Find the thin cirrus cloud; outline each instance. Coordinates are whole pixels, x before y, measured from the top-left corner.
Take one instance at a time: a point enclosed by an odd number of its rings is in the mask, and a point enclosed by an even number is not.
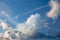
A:
[[[14,20],[13,19],[11,15],[13,13],[10,7],[3,2],[0,2],[0,17],[1,19],[5,18],[5,19],[10,21],[12,24],[17,25],[15,24],[19,23]]]

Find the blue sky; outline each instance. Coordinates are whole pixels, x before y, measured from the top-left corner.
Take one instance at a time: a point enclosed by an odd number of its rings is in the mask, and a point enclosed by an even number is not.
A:
[[[60,34],[60,10],[59,12],[60,8],[60,2],[59,4],[60,1],[58,0],[0,0],[0,35],[2,38],[0,39],[4,40],[6,37],[6,40],[8,39],[13,40],[40,40],[40,39],[44,40],[48,39],[49,40],[53,40],[54,37],[54,40],[59,40],[60,36],[59,38]]]
[[[34,14],[36,12],[36,13],[41,13],[41,14],[44,14],[47,10],[49,10],[49,7],[48,6],[42,9],[34,11],[32,13],[27,13],[28,12],[35,9],[44,6],[44,5],[49,5],[47,4],[50,0],[46,0],[45,2],[44,0],[5,0],[5,1],[3,0],[2,2],[4,2],[5,4],[8,5],[11,9],[13,11],[13,13],[11,13],[12,17],[19,15],[19,19],[18,19],[19,22],[23,22],[24,20],[26,20],[27,17],[29,17],[31,14]],[[20,20],[20,19],[22,19]],[[46,11],[45,10],[46,10]],[[43,12],[42,12],[43,11]],[[26,13],[27,13],[27,14]]]

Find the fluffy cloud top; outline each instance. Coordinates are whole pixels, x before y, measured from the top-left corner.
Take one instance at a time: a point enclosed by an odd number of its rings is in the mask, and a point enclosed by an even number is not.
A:
[[[17,26],[19,30],[23,33],[27,34],[31,34],[37,31],[38,27],[37,27],[40,20],[40,15],[38,14],[34,14],[36,15],[31,15],[27,20],[26,22],[22,24],[18,24]]]

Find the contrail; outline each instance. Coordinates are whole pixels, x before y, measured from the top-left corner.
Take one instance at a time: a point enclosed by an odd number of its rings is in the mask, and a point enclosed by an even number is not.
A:
[[[4,14],[2,15],[5,15],[10,22],[15,25],[17,25],[19,23],[17,22],[7,14],[6,13],[5,11],[0,11]],[[44,5],[44,6],[37,8],[34,9],[25,13],[25,15],[26,15],[35,11],[43,8],[47,7],[47,5]]]
[[[33,12],[40,9],[47,7],[49,5],[44,5],[44,6],[37,8],[34,9],[25,13],[25,15]]]

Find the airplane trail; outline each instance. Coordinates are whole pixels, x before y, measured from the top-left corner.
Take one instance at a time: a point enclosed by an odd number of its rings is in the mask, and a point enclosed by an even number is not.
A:
[[[35,11],[46,7],[49,5],[45,5],[43,6],[42,6],[38,8],[36,8],[32,10],[25,13],[25,15],[26,15]]]

